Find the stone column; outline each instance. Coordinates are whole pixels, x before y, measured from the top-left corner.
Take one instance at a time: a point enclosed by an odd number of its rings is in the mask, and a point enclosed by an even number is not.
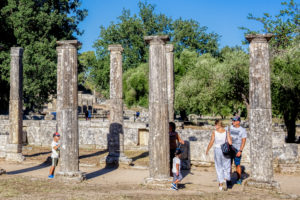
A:
[[[272,118],[271,101],[270,78],[269,53],[269,48],[268,41],[272,38],[272,34],[256,34],[252,35],[247,35],[246,38],[250,43],[249,53],[250,55],[250,61],[249,78],[250,86],[249,90],[250,108],[250,147],[251,169],[251,178],[247,181],[247,185],[251,186],[272,188],[277,186],[273,179],[273,163],[272,140]]]
[[[175,91],[174,86],[174,59],[173,48],[174,50],[173,44],[167,44],[166,47],[166,57],[167,75],[167,81],[168,99],[168,107],[169,117],[169,121],[172,122],[174,121],[174,100],[175,94],[174,96]]]
[[[79,171],[79,146],[78,123],[78,94],[77,87],[78,89],[77,70],[78,66],[77,59],[77,47],[81,44],[76,40],[68,40],[64,41],[58,41],[57,54],[58,52],[57,75],[57,115],[58,131],[61,135],[60,160],[60,170],[57,175],[65,178],[72,179],[80,181],[84,179],[84,174]]]
[[[10,92],[9,115],[10,130],[9,139],[9,143],[6,148],[7,153],[6,156],[6,160],[9,160],[21,162],[25,159],[22,153],[22,139],[23,129],[22,131],[23,125],[23,114],[22,110],[23,106],[22,98],[23,92],[23,67],[22,63],[23,53],[23,48],[17,47],[11,47],[11,60],[10,67],[11,65],[10,74]]]
[[[121,45],[116,44],[114,45],[109,45],[108,49],[110,52],[110,114],[109,123],[110,121],[108,139],[107,137],[109,155],[106,158],[106,162],[107,166],[117,166],[122,163],[125,164],[129,164],[133,161],[127,158],[124,153],[124,139],[123,116],[123,95],[122,72],[122,54],[123,49]]]
[[[149,181],[154,180],[167,180],[169,177],[169,135],[168,133],[169,129],[168,124],[169,120],[168,105],[167,79],[166,50],[165,43],[169,40],[169,36],[145,36],[145,41],[150,44],[149,51],[149,150],[150,164],[149,168],[150,172],[150,176]]]

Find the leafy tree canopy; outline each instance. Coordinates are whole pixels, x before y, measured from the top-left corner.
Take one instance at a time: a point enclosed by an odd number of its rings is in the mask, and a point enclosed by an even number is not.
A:
[[[82,34],[78,27],[79,22],[83,20],[87,14],[87,11],[79,9],[81,0],[1,0],[0,7],[1,16],[0,25],[0,46],[3,46],[3,51],[0,52],[0,70],[1,74],[0,85],[1,88],[9,88],[9,51],[11,46],[19,46],[24,48],[23,66],[24,68],[24,100],[26,111],[34,110],[41,108],[44,103],[48,101],[48,96],[56,94],[56,40],[74,39],[74,32],[78,35]],[[3,94],[1,89],[0,103],[7,108],[9,92],[7,89]]]

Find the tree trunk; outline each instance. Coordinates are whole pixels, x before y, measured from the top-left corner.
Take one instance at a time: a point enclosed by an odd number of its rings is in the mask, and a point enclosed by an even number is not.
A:
[[[295,110],[286,111],[284,114],[284,120],[287,130],[287,137],[286,142],[289,143],[294,143],[296,138],[295,139],[296,129],[296,123],[297,109],[293,109]]]

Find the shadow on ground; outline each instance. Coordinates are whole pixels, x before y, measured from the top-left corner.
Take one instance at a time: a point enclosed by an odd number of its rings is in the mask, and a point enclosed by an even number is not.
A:
[[[48,159],[44,162],[36,166],[31,167],[23,169],[12,171],[6,173],[9,175],[14,175],[28,172],[37,170],[45,168],[50,166],[49,158],[46,158]]]
[[[107,152],[109,151],[107,150],[103,150],[93,153],[79,156],[79,159],[82,159],[92,157],[101,155],[106,153]]]
[[[139,155],[132,158],[132,162],[136,161],[136,160],[144,158],[149,156],[149,152],[146,152],[142,153]]]
[[[23,155],[26,157],[36,157],[41,155],[50,154],[51,152],[52,151],[49,151],[45,152],[37,153],[30,155]]]
[[[105,167],[105,168],[99,170],[86,174],[86,179],[92,179],[97,177],[111,172],[117,169],[117,167],[112,168],[114,167],[107,168],[109,167]]]

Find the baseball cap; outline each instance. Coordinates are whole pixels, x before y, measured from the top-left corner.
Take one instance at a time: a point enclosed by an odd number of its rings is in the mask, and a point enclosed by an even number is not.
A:
[[[57,132],[56,131],[53,135],[53,137],[58,136],[56,137],[60,137],[60,134]]]
[[[236,116],[232,118],[232,121],[241,121],[241,118],[238,116]]]

